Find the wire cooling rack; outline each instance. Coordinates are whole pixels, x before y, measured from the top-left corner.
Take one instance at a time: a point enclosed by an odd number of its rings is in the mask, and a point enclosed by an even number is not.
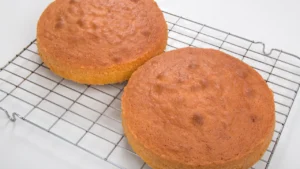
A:
[[[64,79],[53,74],[42,62],[38,56],[36,42],[33,41],[0,71],[0,108],[8,117],[11,121],[15,121],[17,117],[70,143],[111,164],[120,168],[135,169],[144,169],[149,168],[132,150],[128,144],[122,129],[120,114],[121,96],[126,83],[101,86],[80,85]],[[205,48],[212,48],[220,50],[229,54],[237,58],[250,65],[258,71],[265,80],[274,93],[276,109],[276,125],[272,141],[268,149],[260,161],[251,168],[262,169],[267,168],[286,121],[295,98],[299,89],[300,80],[300,59],[298,56],[276,49],[266,52],[264,44],[259,42],[255,42],[203,24],[199,23],[165,12],[164,13],[168,25],[169,33],[168,45],[166,51],[189,46]]]

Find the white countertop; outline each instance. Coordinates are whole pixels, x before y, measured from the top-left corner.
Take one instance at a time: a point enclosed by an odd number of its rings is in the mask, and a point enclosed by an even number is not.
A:
[[[252,40],[265,42],[269,48],[278,48],[300,56],[299,44],[300,34],[300,10],[298,9],[300,2],[296,0],[255,0],[249,1],[230,0],[226,1],[220,0],[212,0],[208,1],[200,0],[157,0],[160,7],[165,11],[180,15],[188,18],[232,33]],[[0,150],[0,167],[6,169],[17,169],[21,168],[36,169],[57,168],[55,169],[107,168],[100,161],[84,152],[77,149],[65,142],[51,135],[19,120],[16,124],[10,123],[4,114],[0,113]],[[11,0],[9,1],[0,1],[0,18],[1,22],[0,33],[0,47],[1,45],[0,68],[4,65],[26,46],[31,41],[35,39],[36,23],[41,13],[51,0]],[[271,160],[270,169],[298,169],[300,165],[300,160],[297,159],[297,154],[300,150],[300,96],[299,92],[288,120],[272,161]],[[53,151],[51,146],[56,146],[60,151]]]

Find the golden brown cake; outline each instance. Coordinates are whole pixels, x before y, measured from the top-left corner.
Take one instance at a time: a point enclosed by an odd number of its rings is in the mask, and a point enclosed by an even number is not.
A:
[[[150,166],[154,169],[247,169],[257,162],[265,152],[272,138],[275,122],[275,115],[273,94],[261,76],[249,66],[235,58],[216,50],[208,49],[185,48],[160,55],[151,59],[133,73],[125,89],[122,101],[122,117],[124,130],[130,144],[135,152]]]
[[[153,0],[57,0],[50,4],[40,17],[37,27],[37,39],[38,49],[42,59],[49,68],[55,73],[63,77],[80,83],[91,84],[105,84],[126,81],[137,68],[152,57],[162,53],[166,47],[167,37],[167,28],[165,20],[161,11]]]

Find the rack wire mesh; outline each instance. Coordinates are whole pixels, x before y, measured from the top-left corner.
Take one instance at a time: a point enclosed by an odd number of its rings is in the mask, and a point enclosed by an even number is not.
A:
[[[118,168],[139,169],[150,169],[132,150],[128,144],[122,129],[120,114],[121,96],[126,83],[102,86],[80,85],[59,77],[55,75],[43,64],[38,55],[35,39],[22,51],[5,66],[0,71],[0,110],[7,114],[11,121],[15,121],[17,117],[70,143],[109,163]],[[281,50],[273,49],[266,53],[264,44],[260,42],[255,42],[206,25],[166,12],[163,12],[167,21],[169,32],[168,44],[166,51],[189,46],[196,47],[217,49],[237,58],[250,65],[260,73],[274,93],[276,112],[276,125],[272,141],[268,149],[259,162],[252,167],[254,169],[267,169],[271,159],[295,98],[299,90],[300,80],[300,57]]]

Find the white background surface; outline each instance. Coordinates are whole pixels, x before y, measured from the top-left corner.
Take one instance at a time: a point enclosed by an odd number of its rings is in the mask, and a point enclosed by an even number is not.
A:
[[[246,38],[265,42],[269,48],[278,48],[295,54],[300,55],[299,45],[300,33],[300,9],[299,11],[300,2],[296,0],[254,0],[250,1],[230,0],[225,1],[221,0],[157,0],[160,7],[164,10],[232,33]],[[2,113],[0,115],[0,168],[7,169],[20,169],[18,168],[38,169],[57,168],[55,169],[103,168],[107,168],[96,159],[60,140],[38,129],[20,121],[15,124],[10,123]],[[31,41],[35,38],[36,23],[41,13],[51,0],[10,0],[8,1],[0,1],[0,19],[1,23],[0,32],[0,67],[4,65]],[[299,169],[300,161],[296,159],[300,148],[300,111],[300,99],[298,93],[298,99],[296,99],[294,105],[298,106],[293,109],[287,123],[279,145],[270,166],[271,169]],[[61,151],[52,151],[53,145]]]

